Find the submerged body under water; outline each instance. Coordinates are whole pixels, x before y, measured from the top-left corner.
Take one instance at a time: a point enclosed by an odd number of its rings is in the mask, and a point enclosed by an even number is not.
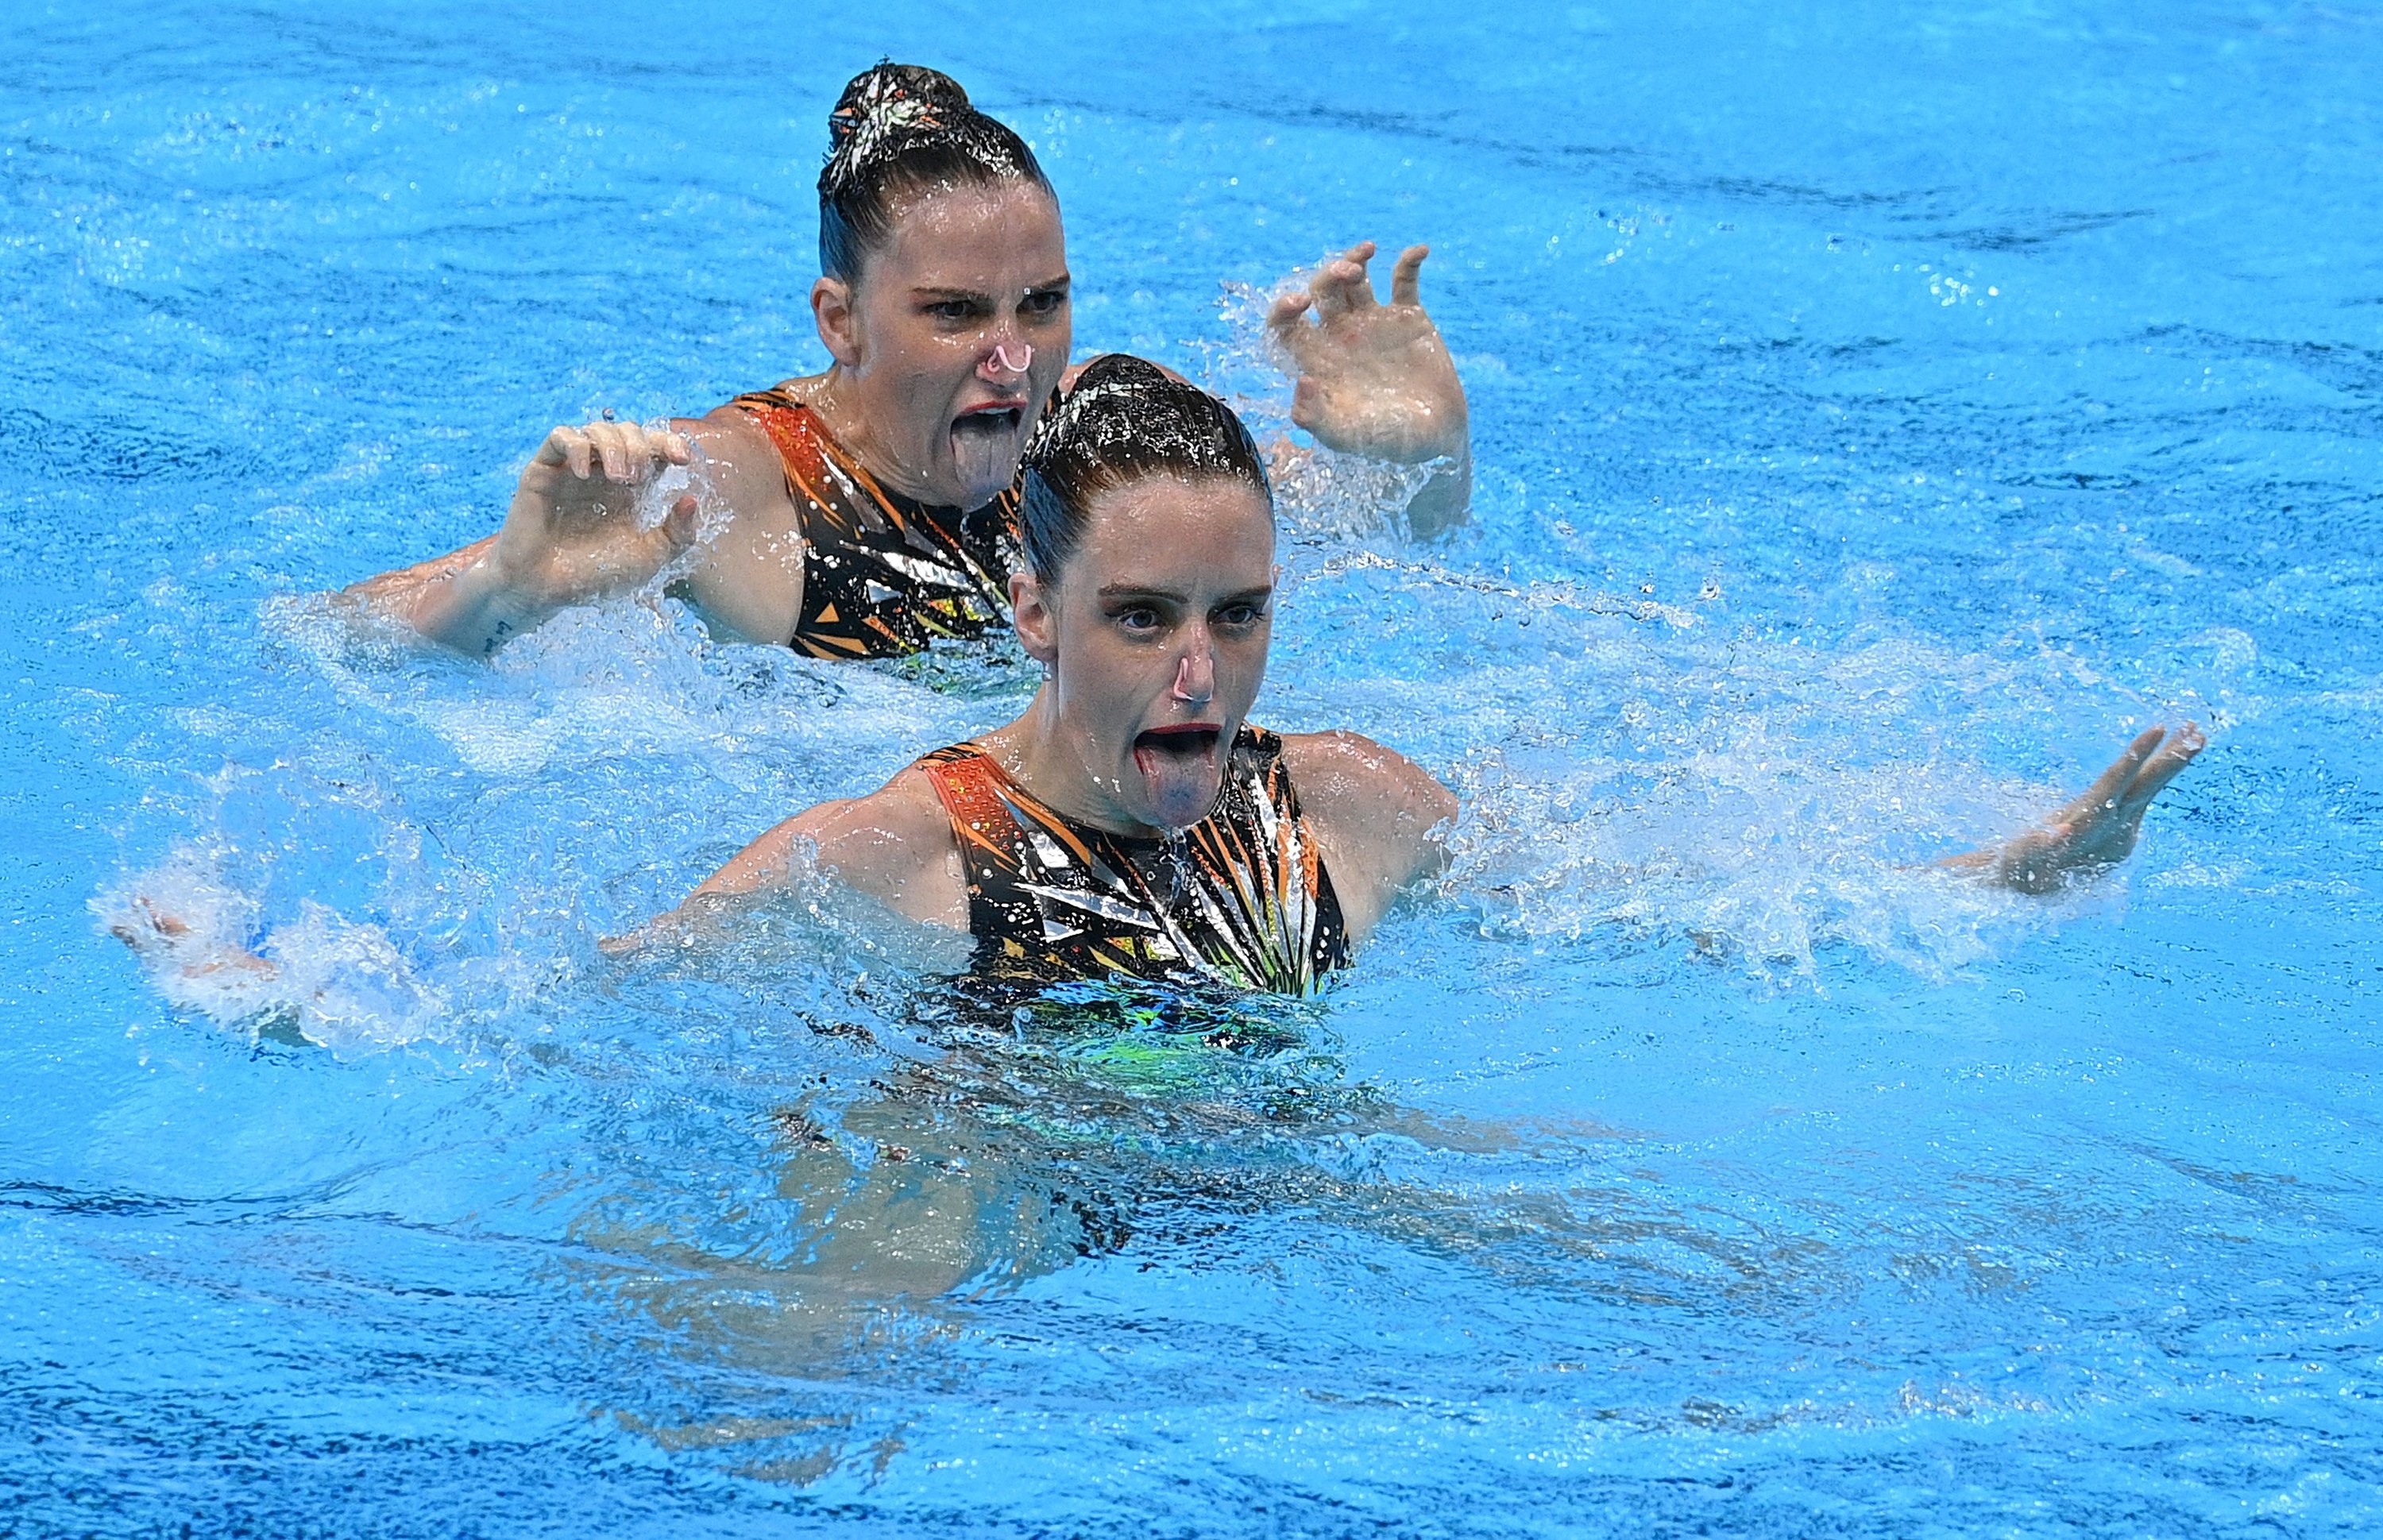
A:
[[[2383,906],[2383,522],[2382,20],[2364,9],[1525,6],[1427,19],[1360,5],[1068,13],[1031,33],[963,37],[932,7],[808,19],[799,39],[737,6],[547,19],[477,10],[29,13],[0,72],[0,334],[9,816],[0,1226],[0,1506],[30,1532],[989,1534],[2359,1533],[2383,1518],[2383,1165],[2375,1103]],[[1479,473],[1474,524],[1428,546],[1398,532],[1396,477],[1327,458],[1283,489],[1285,597],[1261,724],[1355,727],[1409,753],[1464,795],[1452,870],[1371,936],[1344,983],[1309,1003],[1095,986],[984,1010],[945,982],[953,958],[820,890],[766,910],[730,945],[618,963],[596,944],[669,906],[763,827],[1013,715],[1035,674],[999,647],[854,668],[710,642],[674,604],[627,600],[564,617],[482,666],[347,622],[321,594],[492,529],[521,459],[552,422],[700,408],[811,367],[812,179],[834,90],[882,52],[945,67],[1036,143],[1068,214],[1081,352],[1135,350],[1258,405],[1283,394],[1256,319],[1275,278],[1362,237],[1433,243],[1424,286],[1472,392]],[[1986,893],[1925,863],[2020,826],[2146,723],[2192,718],[2213,732],[2124,873],[2052,902]],[[277,962],[279,977],[148,971],[103,933],[141,895]]]

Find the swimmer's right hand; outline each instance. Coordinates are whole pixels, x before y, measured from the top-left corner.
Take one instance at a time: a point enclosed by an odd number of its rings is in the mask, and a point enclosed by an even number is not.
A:
[[[685,436],[628,422],[603,421],[553,429],[524,471],[495,547],[484,558],[496,588],[532,622],[562,607],[615,593],[647,582],[695,541],[698,501],[692,495],[680,496],[656,525],[642,527],[634,511],[641,490],[667,468],[689,464],[693,452]]]
[[[2156,726],[2141,733],[2092,786],[2042,823],[2002,845],[1946,857],[1939,865],[1978,871],[1996,884],[2036,896],[2056,892],[2074,880],[2093,876],[2123,861],[2135,848],[2143,817],[2153,802],[2206,745],[2207,740],[2195,723],[2188,722],[2172,734]]]
[[[690,464],[694,451],[685,435],[629,423],[606,421],[553,428],[523,472],[500,533],[441,558],[377,576],[346,589],[342,597],[368,610],[401,617],[424,637],[471,654],[487,655],[569,606],[646,584],[696,542],[698,504],[693,496],[679,496],[657,524],[646,526],[636,514],[642,490],[668,468]]]

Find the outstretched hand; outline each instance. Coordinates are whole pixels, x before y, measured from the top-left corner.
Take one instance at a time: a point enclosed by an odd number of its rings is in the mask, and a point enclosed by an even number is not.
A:
[[[1290,419],[1329,449],[1412,465],[1446,455],[1463,461],[1469,448],[1469,415],[1463,388],[1440,334],[1420,302],[1419,272],[1429,248],[1418,245],[1403,251],[1393,266],[1390,303],[1378,303],[1366,267],[1377,247],[1365,240],[1320,268],[1303,292],[1286,293],[1275,300],[1266,326],[1299,370]]]
[[[2141,733],[2089,789],[2043,824],[1998,848],[1951,857],[1945,865],[1986,869],[1994,881],[2024,893],[2040,895],[2056,890],[2073,876],[2094,874],[2127,858],[2135,846],[2143,815],[2155,798],[2205,747],[2206,737],[2190,721],[2171,735],[2156,727]]]
[[[280,971],[273,963],[238,945],[227,944],[189,958],[179,955],[194,944],[192,927],[177,914],[159,908],[147,895],[137,895],[130,901],[130,911],[115,918],[108,927],[110,933],[141,956],[163,955],[178,960],[182,976],[196,979],[229,972],[269,981],[278,978]]]
[[[491,557],[495,572],[509,598],[543,611],[620,591],[647,581],[694,542],[698,502],[692,495],[679,497],[658,524],[642,528],[634,510],[640,489],[669,467],[687,465],[693,453],[685,437],[673,432],[651,431],[635,423],[607,421],[554,428],[524,471]]]

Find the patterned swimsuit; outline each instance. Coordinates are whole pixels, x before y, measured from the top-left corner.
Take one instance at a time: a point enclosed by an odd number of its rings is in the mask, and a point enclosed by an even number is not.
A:
[[[1234,742],[1217,809],[1175,842],[1122,837],[1073,822],[1037,801],[982,750],[963,743],[920,758],[947,812],[964,860],[979,976],[1039,983],[1124,974],[1153,979],[1192,972],[1241,987],[1307,995],[1350,958],[1340,905],[1293,790],[1277,734],[1245,725]]]
[[[920,651],[938,637],[973,638],[1007,619],[1007,577],[1020,563],[1016,524],[1022,483],[970,511],[922,504],[882,486],[830,433],[813,410],[784,388],[740,395],[730,404],[752,415],[773,440],[783,462],[788,492],[800,514],[806,554],[802,611],[789,647],[812,657],[841,659],[886,658]]]

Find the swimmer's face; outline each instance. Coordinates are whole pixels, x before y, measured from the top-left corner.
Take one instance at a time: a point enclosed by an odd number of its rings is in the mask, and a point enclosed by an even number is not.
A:
[[[1060,739],[1078,753],[1110,821],[1129,831],[1179,830],[1212,812],[1229,750],[1263,681],[1270,640],[1275,572],[1273,520],[1265,496],[1239,480],[1214,476],[1185,482],[1161,475],[1102,493],[1092,503],[1083,538],[1053,586],[1027,573],[1012,579],[1018,630],[1030,653],[1050,666],[1048,707],[1055,712]]]
[[[897,204],[892,236],[867,259],[856,286],[823,277],[814,288],[813,307],[821,336],[840,366],[837,395],[849,411],[854,450],[879,478],[927,503],[974,508],[1011,486],[1030,430],[1067,364],[1072,343],[1068,274],[1059,210],[1048,191],[1026,181],[914,194]]]

